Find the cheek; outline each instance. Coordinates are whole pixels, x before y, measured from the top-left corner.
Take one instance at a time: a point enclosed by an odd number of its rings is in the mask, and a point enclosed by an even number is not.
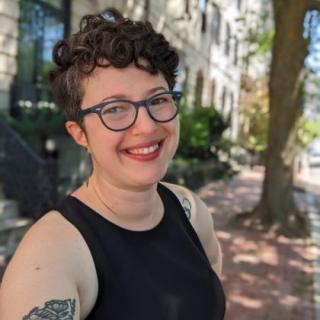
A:
[[[119,147],[123,139],[123,135],[116,132],[111,131],[99,123],[96,123],[87,127],[87,136],[88,146],[92,153],[95,157],[95,155],[99,157],[101,156],[106,157],[107,153],[109,158],[112,154],[111,153],[112,150],[116,151]]]
[[[169,129],[171,133],[171,142],[172,148],[173,153],[175,153],[177,149],[179,143],[180,131],[180,123],[179,118],[177,118],[173,121],[175,122],[170,123],[170,129]]]
[[[177,138],[179,144],[180,134],[180,117],[177,118],[176,130]]]

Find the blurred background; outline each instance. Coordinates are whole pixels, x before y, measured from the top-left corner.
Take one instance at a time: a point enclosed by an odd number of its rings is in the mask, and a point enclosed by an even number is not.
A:
[[[86,14],[109,15],[108,8],[114,7],[130,18],[150,21],[158,32],[162,32],[179,53],[180,59],[176,89],[183,92],[181,107],[181,141],[179,149],[167,175],[166,180],[183,184],[197,191],[211,183],[227,183],[242,170],[257,171],[265,182],[260,188],[254,217],[260,216],[259,222],[266,225],[280,225],[281,235],[289,230],[292,236],[298,237],[299,224],[290,224],[295,218],[294,189],[312,193],[313,205],[317,209],[319,204],[320,172],[320,3],[316,0],[98,0],[0,0],[0,108],[0,256],[3,267],[8,262],[22,236],[34,221],[82,182],[90,173],[90,164],[87,154],[73,143],[64,130],[64,115],[54,103],[48,85],[47,74],[52,66],[52,48],[57,41],[78,30],[81,17]],[[249,187],[238,197],[245,197],[252,192]],[[307,237],[311,237],[311,229],[307,229]],[[285,200],[279,204],[279,197]]]

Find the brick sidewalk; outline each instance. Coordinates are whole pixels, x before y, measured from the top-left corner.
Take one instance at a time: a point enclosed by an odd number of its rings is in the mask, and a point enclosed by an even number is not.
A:
[[[214,217],[217,233],[221,243],[224,256],[223,283],[227,299],[227,312],[224,320],[314,320],[312,262],[315,255],[315,249],[311,244],[310,240],[293,239],[261,233],[255,231],[232,227],[228,223],[229,218],[242,211],[251,210],[259,199],[263,172],[259,171],[245,171],[230,181],[226,182],[210,183],[199,191],[199,195],[207,204]],[[302,194],[296,194],[300,206],[304,206]]]

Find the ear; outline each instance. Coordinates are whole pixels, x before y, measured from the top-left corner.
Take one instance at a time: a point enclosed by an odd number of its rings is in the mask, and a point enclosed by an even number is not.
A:
[[[87,149],[88,147],[88,142],[86,134],[84,130],[79,124],[74,121],[68,121],[65,123],[65,127],[68,132],[72,137],[76,143],[82,146]]]

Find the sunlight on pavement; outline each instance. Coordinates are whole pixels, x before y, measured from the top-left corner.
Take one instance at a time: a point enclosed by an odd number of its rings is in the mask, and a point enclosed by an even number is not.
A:
[[[260,251],[259,249],[259,256],[261,260],[260,261],[273,266],[277,266],[279,263],[279,257],[276,248],[275,248],[271,246],[265,246],[263,249],[262,247]]]
[[[259,257],[251,255],[252,254],[238,254],[234,256],[233,261],[235,263],[245,262],[253,264],[259,264],[260,262],[260,261]]]
[[[228,240],[232,239],[232,237],[231,233],[226,232],[219,230],[221,231],[217,231],[217,235],[219,239]]]
[[[279,298],[279,302],[282,304],[289,306],[291,305],[291,306],[299,302],[299,298],[296,297],[291,295],[289,295]]]
[[[226,320],[246,320],[250,319],[277,320],[311,320],[313,316],[313,260],[319,255],[320,249],[314,245],[310,239],[295,239],[278,236],[271,232],[265,233],[235,226],[229,223],[230,219],[240,212],[249,211],[253,209],[259,200],[261,192],[262,172],[242,172],[231,181],[225,183],[211,184],[200,190],[199,194],[208,206],[215,223],[217,235],[221,243],[223,255],[223,284],[228,302],[227,307]],[[299,192],[297,199],[300,208],[306,208],[303,195]]]
[[[234,295],[232,298],[232,302],[241,304],[242,305],[248,308],[257,309],[262,307],[263,305],[263,301],[256,299],[251,298],[243,296],[240,294],[238,295]]]

